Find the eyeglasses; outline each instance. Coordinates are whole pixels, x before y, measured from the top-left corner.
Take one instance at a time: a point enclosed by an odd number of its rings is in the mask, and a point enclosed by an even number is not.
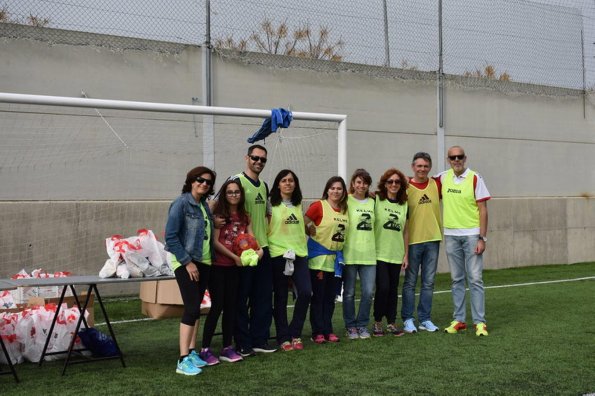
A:
[[[229,196],[237,196],[241,194],[241,191],[239,190],[235,190],[231,191],[226,191],[226,195]]]
[[[390,185],[394,184],[397,185],[401,184],[401,180],[399,179],[390,179],[386,181],[386,184],[390,184]]]
[[[461,155],[456,155],[448,156],[448,158],[452,161],[457,160],[461,160],[465,159],[465,154],[459,154]]]
[[[249,156],[252,161],[257,162],[259,161],[263,163],[264,165],[267,161],[267,159],[268,158],[259,156],[253,155],[251,155]]]
[[[201,184],[205,183],[209,186],[211,186],[213,182],[211,181],[213,180],[202,178],[204,177],[197,177],[196,180],[197,183]]]

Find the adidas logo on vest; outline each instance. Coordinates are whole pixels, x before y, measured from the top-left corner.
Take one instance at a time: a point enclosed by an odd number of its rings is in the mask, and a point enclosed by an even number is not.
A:
[[[418,204],[427,204],[432,203],[431,199],[425,194],[420,198]]]
[[[264,204],[265,202],[265,201],[261,194],[259,192],[258,194],[255,198],[255,204]]]
[[[299,221],[297,217],[293,213],[286,219],[285,224],[299,224]]]

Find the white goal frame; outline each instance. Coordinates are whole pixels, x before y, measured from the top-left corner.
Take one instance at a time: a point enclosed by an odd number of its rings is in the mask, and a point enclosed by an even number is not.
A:
[[[83,98],[26,94],[0,93],[0,102],[5,103],[56,106],[68,106],[73,107],[144,111],[222,116],[237,116],[257,118],[271,117],[271,111],[259,109],[224,107],[176,104],[114,100]],[[340,114],[303,112],[292,111],[293,120],[321,121],[334,122],[338,123],[337,129],[338,143],[337,167],[339,176],[346,180],[347,174],[346,136],[347,130],[346,124],[347,116]]]

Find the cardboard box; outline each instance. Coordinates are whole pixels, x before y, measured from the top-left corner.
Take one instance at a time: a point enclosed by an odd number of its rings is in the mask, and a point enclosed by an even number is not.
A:
[[[142,300],[142,306],[141,310],[142,314],[151,318],[157,319],[177,317],[181,317],[183,313],[184,309],[183,305],[174,305],[168,304],[150,303]]]
[[[142,314],[155,319],[175,317],[181,317],[183,313],[183,303],[177,282],[176,280],[163,280],[161,281],[149,281],[141,283],[139,296],[142,302]],[[201,309],[201,314],[208,313],[210,305]]]
[[[175,279],[168,280],[147,282],[142,282],[140,288],[140,300],[152,303],[175,305],[183,305],[183,303],[177,282]]]

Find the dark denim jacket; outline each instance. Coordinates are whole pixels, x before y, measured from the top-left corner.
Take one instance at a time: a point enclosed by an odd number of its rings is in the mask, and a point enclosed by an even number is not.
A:
[[[201,262],[203,254],[203,243],[205,236],[205,220],[200,205],[204,207],[210,221],[211,235],[210,241],[211,247],[211,257],[214,258],[213,229],[212,216],[205,198],[198,204],[190,193],[183,193],[170,205],[165,232],[166,250],[175,255],[178,261],[184,266],[191,261],[196,263]]]

